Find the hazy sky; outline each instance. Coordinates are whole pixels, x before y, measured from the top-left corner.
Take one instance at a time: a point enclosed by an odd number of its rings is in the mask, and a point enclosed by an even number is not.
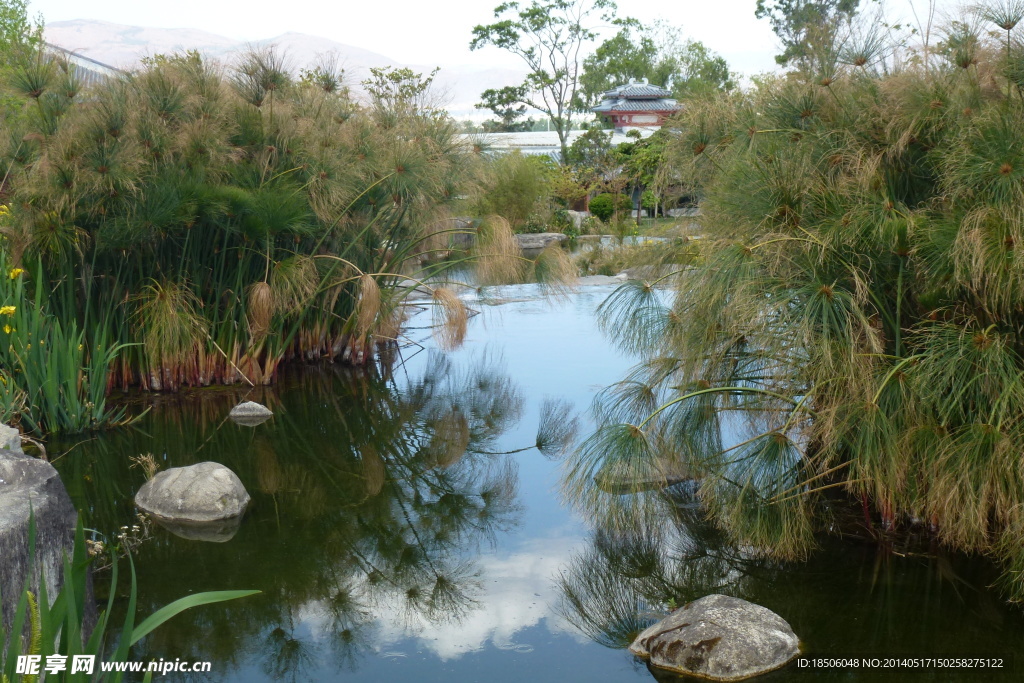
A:
[[[168,28],[194,28],[242,40],[266,39],[291,31],[317,35],[386,55],[404,63],[423,65],[444,64],[519,65],[515,58],[492,47],[472,54],[468,48],[472,26],[490,21],[498,0],[359,0],[294,0],[286,3],[279,0],[170,0],[32,0],[30,7],[50,22],[74,19],[95,19],[124,24]],[[643,21],[663,19],[680,28],[686,37],[698,39],[725,57],[735,71],[750,74],[773,69],[777,42],[766,21],[754,19],[755,0],[652,0],[645,2],[619,0],[620,15],[632,15]],[[890,16],[906,15],[910,0],[887,0]],[[927,7],[927,0],[917,0],[918,7]],[[944,6],[957,0],[939,0]]]
[[[265,39],[290,31],[318,35],[381,53],[407,64],[478,64],[519,66],[513,57],[492,48],[473,53],[468,50],[472,26],[491,21],[497,0],[359,0],[294,0],[286,3],[279,0],[169,0],[31,0],[31,12],[41,12],[47,22],[77,19],[93,19],[125,24],[169,28],[195,28],[241,40]],[[777,42],[766,22],[754,19],[755,0],[655,0],[651,2],[619,2],[620,13],[648,21],[663,18],[682,29],[687,37],[699,39],[728,59],[733,69],[749,73],[771,69]]]

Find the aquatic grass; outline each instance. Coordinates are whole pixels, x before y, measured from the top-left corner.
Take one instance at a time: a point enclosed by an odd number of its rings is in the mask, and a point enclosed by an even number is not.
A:
[[[90,345],[74,319],[64,324],[52,314],[49,301],[42,286],[28,287],[30,273],[26,269],[11,267],[6,255],[0,249],[0,271],[7,275],[0,279],[0,301],[4,302],[0,312],[0,364],[3,368],[2,408],[7,421],[19,423],[25,431],[40,434],[62,431],[85,431],[123,422],[126,418],[124,409],[107,409],[106,398],[108,374],[123,346],[110,343],[101,335]]]
[[[624,349],[641,355],[641,362],[622,383],[598,397],[598,428],[568,461],[565,490],[583,509],[634,506],[632,501],[597,494],[592,480],[604,464],[625,463],[641,477],[667,457],[699,479],[702,508],[732,540],[754,551],[788,559],[806,557],[838,505],[859,503],[865,526],[890,531],[925,523],[938,540],[956,549],[989,554],[1005,562],[1010,599],[1021,599],[1018,552],[1002,537],[1014,537],[1024,510],[1024,489],[1015,445],[1024,435],[1021,240],[1024,236],[1018,146],[1024,109],[1014,85],[1003,87],[995,76],[1017,52],[1018,8],[1012,4],[983,7],[949,26],[940,52],[944,63],[916,65],[899,46],[869,41],[870,52],[887,55],[885,68],[865,69],[854,53],[824,49],[814,68],[760,83],[750,92],[696,99],[679,116],[669,155],[672,172],[702,199],[700,254],[671,284],[669,302],[639,283],[626,283],[601,306],[601,326]],[[982,17],[1004,28],[1008,41],[980,30]],[[723,430],[733,434],[733,444],[720,439]]]
[[[32,265],[34,282],[47,293],[48,306],[66,331],[74,320],[89,349],[102,337],[121,350],[110,370],[108,386],[165,391],[219,383],[273,381],[282,362],[293,359],[342,359],[355,364],[370,362],[379,346],[395,343],[399,308],[408,292],[397,284],[439,249],[450,231],[450,206],[468,187],[476,165],[450,119],[412,103],[430,83],[413,73],[400,75],[408,88],[391,92],[388,69],[376,74],[382,99],[362,108],[349,98],[347,90],[313,78],[293,80],[280,53],[263,48],[253,50],[227,70],[188,52],[150,60],[138,72],[65,98],[68,103],[43,126],[32,118],[18,119],[1,153],[10,170],[5,191],[20,209],[1,226],[12,266]],[[23,56],[18,73],[34,75],[49,64],[40,54]],[[437,276],[449,265],[442,263],[430,267]],[[38,92],[51,87],[42,73]],[[26,93],[28,108],[42,106]]]
[[[68,666],[61,672],[44,674],[47,680],[75,681],[124,680],[124,672],[116,672],[109,676],[102,672],[99,661],[127,662],[131,647],[172,618],[185,611],[199,606],[243,598],[260,593],[252,590],[217,591],[193,594],[170,603],[136,624],[137,586],[135,568],[131,566],[131,584],[124,623],[120,627],[116,643],[111,640],[108,630],[110,616],[117,593],[118,568],[115,555],[111,569],[111,588],[105,609],[91,622],[86,601],[89,594],[89,563],[83,526],[79,519],[74,534],[71,555],[64,554],[59,591],[51,598],[47,593],[45,576],[39,579],[39,595],[32,593],[30,586],[37,558],[35,519],[33,514],[29,520],[28,547],[29,559],[26,586],[21,589],[9,634],[0,627],[0,672],[5,680],[14,683],[30,683],[38,679],[37,675],[15,673],[17,658],[23,655],[40,655],[44,664],[50,655],[61,655],[67,658]],[[71,671],[71,659],[77,655],[93,656],[96,661],[92,674]],[[152,674],[147,672],[142,680],[151,681]]]

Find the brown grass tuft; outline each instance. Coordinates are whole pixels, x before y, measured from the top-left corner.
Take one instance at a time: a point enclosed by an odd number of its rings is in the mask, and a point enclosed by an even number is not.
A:
[[[524,272],[527,262],[523,259],[521,251],[507,220],[497,216],[490,216],[480,227],[473,253],[475,257],[477,279],[482,285],[520,283],[524,277]]]
[[[270,285],[265,282],[261,281],[251,284],[247,290],[247,318],[250,336],[253,342],[257,342],[265,336],[269,329],[274,308],[273,301],[273,296]]]
[[[364,274],[359,277],[359,296],[356,308],[356,332],[361,339],[370,335],[381,309],[381,299],[380,290],[377,282],[371,275]]]
[[[434,333],[441,347],[446,350],[451,350],[460,346],[465,338],[468,319],[468,313],[464,304],[451,289],[441,287],[434,289],[433,296],[434,307],[433,311]]]

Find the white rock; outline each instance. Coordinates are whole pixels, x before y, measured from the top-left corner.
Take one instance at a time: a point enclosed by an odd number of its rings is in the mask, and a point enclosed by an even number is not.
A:
[[[536,250],[541,250],[552,244],[560,244],[568,240],[568,236],[561,233],[541,233],[525,234],[514,235],[520,248],[525,251]]]
[[[254,426],[263,422],[273,416],[273,412],[264,406],[258,403],[250,401],[246,401],[238,404],[230,411],[229,416],[236,423],[248,426]]]
[[[630,646],[630,651],[641,657],[648,658],[653,666],[685,674],[721,681],[743,680],[783,666],[799,654],[799,641],[787,622],[771,610],[741,599],[716,594],[707,596],[687,604],[642,632]]]
[[[158,473],[140,489],[135,498],[135,504],[139,509],[165,520],[188,523],[202,523],[218,521],[240,516],[250,502],[250,498],[242,483],[230,469],[213,462],[202,462],[194,465],[169,469]]]

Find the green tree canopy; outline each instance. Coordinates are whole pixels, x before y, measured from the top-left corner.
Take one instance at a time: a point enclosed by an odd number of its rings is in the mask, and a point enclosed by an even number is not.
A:
[[[528,5],[515,2],[504,2],[494,9],[495,22],[488,25],[479,25],[474,28],[470,49],[475,50],[491,45],[507,51],[519,57],[528,67],[529,73],[521,84],[483,93],[484,106],[493,110],[500,118],[519,104],[538,110],[547,116],[558,135],[563,159],[567,153],[569,132],[572,128],[573,104],[576,100],[582,66],[581,52],[586,45],[595,41],[600,22],[615,22],[616,4],[610,0],[532,0]]]
[[[11,50],[26,46],[33,46],[42,40],[42,17],[37,17],[33,22],[28,15],[28,0],[0,0],[0,55],[9,55]],[[6,59],[0,61],[0,65],[7,63]]]
[[[767,18],[782,44],[783,52],[775,57],[779,64],[787,65],[794,60],[801,61],[805,60],[816,44],[830,44],[836,33],[844,24],[848,24],[857,11],[861,0],[758,0],[755,12],[757,18]]]
[[[683,39],[678,28],[672,27],[660,22],[644,27],[634,20],[625,20],[620,31],[600,45],[595,52],[584,60],[576,108],[584,112],[598,102],[603,92],[632,79],[646,79],[650,82],[670,89],[676,97],[684,97],[693,93],[732,89],[735,84],[725,59],[711,51],[702,42]]]

